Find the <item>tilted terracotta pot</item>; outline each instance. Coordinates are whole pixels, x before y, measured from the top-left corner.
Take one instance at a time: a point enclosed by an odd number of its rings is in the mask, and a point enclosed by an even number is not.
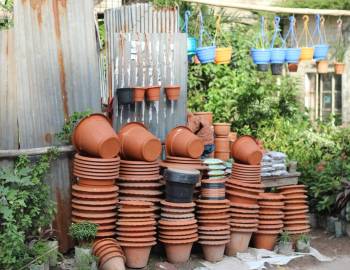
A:
[[[236,160],[238,160],[245,164],[256,165],[260,164],[263,155],[261,150],[254,139],[250,136],[242,136],[236,140],[233,144],[231,150],[232,157]]]
[[[166,86],[165,89],[166,96],[168,100],[178,100],[178,99],[180,95],[180,86],[178,85],[173,85],[169,86]]]
[[[188,127],[184,126],[178,126],[169,132],[166,138],[166,146],[167,154],[172,156],[176,156],[192,158],[196,159],[200,157],[204,150],[204,143],[202,139],[194,134],[192,132]]]
[[[148,101],[158,101],[160,98],[160,87],[158,86],[151,86],[147,88],[146,92],[146,96]]]
[[[214,132],[217,137],[227,137],[229,136],[231,124],[229,123],[215,123],[213,124],[214,128]]]
[[[220,152],[229,152],[230,150],[230,142],[228,138],[215,138],[214,142],[215,144],[215,151]]]
[[[116,133],[113,129],[108,120],[103,114],[92,114],[86,117],[79,121],[73,132],[72,137],[72,142],[76,149],[80,151],[83,151],[93,156],[104,158],[112,158],[118,155],[120,148],[120,142],[119,138]]]
[[[340,63],[336,62],[337,63],[334,63],[335,74],[340,75],[342,75],[344,73],[345,65],[344,63]]]
[[[114,255],[110,254],[103,258],[103,260],[101,260],[100,267],[101,270],[123,270],[125,269],[125,265],[124,261],[122,257],[115,257]]]
[[[213,116],[212,112],[194,112],[193,115],[198,116],[205,121],[208,122],[209,125],[212,125],[213,121]]]
[[[276,244],[278,236],[278,233],[264,234],[266,233],[256,232],[258,233],[254,233],[253,242],[255,247],[259,249],[262,249],[273,250]]]
[[[121,147],[121,154],[124,159],[138,160],[143,161],[155,161],[160,155],[162,148],[160,140],[147,130],[143,124],[138,122],[132,122],[123,126],[120,131]]]
[[[237,252],[243,252],[247,250],[250,241],[252,236],[252,232],[232,232],[230,242],[226,244],[225,254],[228,256],[232,256],[236,255]]]
[[[133,96],[134,102],[140,102],[144,101],[146,89],[145,87],[135,87],[133,91]]]

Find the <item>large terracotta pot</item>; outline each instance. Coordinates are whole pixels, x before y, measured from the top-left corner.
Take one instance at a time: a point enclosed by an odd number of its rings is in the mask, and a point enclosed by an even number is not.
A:
[[[193,242],[189,242],[191,243],[183,243],[177,244],[169,243],[165,243],[165,251],[167,259],[170,263],[177,264],[184,263],[188,261],[189,260],[193,244]]]
[[[148,101],[158,101],[160,98],[160,87],[158,86],[151,86],[147,88],[146,92],[146,96]]]
[[[165,91],[167,99],[170,100],[177,100],[179,98],[180,94],[180,86],[178,85],[171,85],[173,86],[169,86],[165,87]]]
[[[135,87],[133,91],[133,96],[134,102],[140,102],[144,101],[146,89],[145,87]]]
[[[193,115],[198,116],[205,121],[209,123],[209,125],[212,125],[213,121],[213,116],[212,112],[194,112]]]
[[[234,159],[239,161],[245,164],[253,165],[257,165],[260,164],[263,155],[261,150],[254,139],[250,136],[242,136],[236,140],[233,144],[231,150],[231,154]]]
[[[215,262],[221,261],[223,259],[225,248],[225,243],[223,242],[227,242],[226,240],[224,241],[219,241],[213,242],[215,241],[209,242],[211,241],[206,242],[202,241],[201,244],[204,258],[206,261]]]
[[[246,251],[249,245],[250,239],[251,241],[252,232],[232,232],[231,235],[230,242],[226,244],[225,254],[228,256],[235,256],[237,252],[242,252]]]
[[[255,247],[259,249],[262,249],[273,250],[276,244],[278,236],[278,233],[273,233],[271,230],[271,233],[265,234],[267,233],[262,233],[260,232],[254,233],[253,242]]]
[[[184,126],[178,126],[169,132],[166,138],[166,146],[167,154],[172,156],[176,156],[192,158],[196,159],[200,157],[204,150],[204,144],[203,140],[194,134],[192,132],[188,127]]]
[[[72,142],[75,147],[78,151],[83,151],[93,156],[104,158],[112,158],[118,155],[120,148],[120,142],[118,137],[116,133],[113,129],[108,120],[103,114],[92,114],[86,117],[79,121],[73,132],[72,137]]]
[[[320,74],[324,74],[328,73],[328,60],[319,60],[321,61],[317,61],[317,72]]]
[[[334,63],[335,74],[340,75],[342,75],[344,73],[345,65],[344,63],[340,63],[336,62],[337,63]]]
[[[126,258],[126,264],[128,268],[143,268],[147,266],[148,261],[152,246],[147,246],[141,247],[143,246],[137,247],[127,246],[123,246],[123,250],[125,254]]]
[[[229,152],[230,150],[230,142],[228,138],[215,138],[214,142],[215,144],[215,151],[220,152]]]
[[[231,124],[229,123],[215,123],[213,124],[214,128],[214,132],[217,137],[227,137],[229,136]]]
[[[132,122],[123,126],[120,131],[121,147],[121,155],[124,159],[133,160],[147,161],[151,162],[156,160],[160,155],[162,148],[160,140],[147,130],[145,126],[141,123],[136,122]]]

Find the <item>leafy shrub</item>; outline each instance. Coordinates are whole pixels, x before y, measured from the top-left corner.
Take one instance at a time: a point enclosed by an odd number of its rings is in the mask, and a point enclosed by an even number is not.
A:
[[[92,243],[96,236],[98,227],[96,224],[89,222],[82,222],[78,223],[72,223],[69,229],[69,233],[73,238],[73,239],[77,241],[81,247],[89,247]]]

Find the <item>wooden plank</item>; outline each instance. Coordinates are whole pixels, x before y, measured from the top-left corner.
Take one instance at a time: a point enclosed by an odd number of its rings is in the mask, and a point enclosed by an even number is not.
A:
[[[53,147],[49,146],[51,147],[41,147],[35,148],[21,149],[1,150],[0,151],[0,158],[7,158],[16,157],[22,155],[41,155],[47,153]],[[69,153],[74,151],[74,147],[72,145],[69,145],[65,146],[60,146],[56,147],[58,153]]]
[[[266,188],[271,187],[275,187],[293,185],[298,184],[298,179],[300,175],[300,173],[298,172],[296,173],[292,173],[284,176],[268,177],[262,177],[262,182],[263,184]]]
[[[186,2],[190,2],[194,3],[203,4],[219,7],[235,8],[239,9],[255,11],[262,11],[275,13],[298,14],[317,14],[331,16],[350,16],[350,11],[346,10],[319,9],[301,8],[289,8],[285,7],[269,6],[260,4],[238,3],[233,2],[235,1],[227,0],[185,0]]]

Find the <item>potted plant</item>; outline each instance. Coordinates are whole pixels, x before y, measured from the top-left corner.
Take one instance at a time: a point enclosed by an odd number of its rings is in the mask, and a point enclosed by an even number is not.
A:
[[[228,64],[231,62],[232,52],[232,48],[230,42],[229,36],[222,33],[220,24],[221,18],[220,14],[217,18],[216,24],[215,43],[217,47],[216,50],[215,59],[215,63],[218,64]]]
[[[270,59],[271,65],[271,70],[273,75],[280,75],[282,74],[283,66],[283,62],[284,64],[286,58],[286,54],[285,43],[282,37],[280,32],[281,32],[279,24],[280,22],[280,17],[276,16],[274,21],[275,25],[274,33],[271,44],[271,61]]]
[[[199,15],[200,19],[200,35],[198,47],[196,50],[196,55],[198,59],[202,64],[214,62],[215,58],[216,47],[214,42],[211,37],[208,33],[204,28],[202,13],[200,11]]]
[[[294,250],[293,249],[293,245],[292,240],[288,232],[282,232],[279,238],[278,247],[278,252],[281,254],[288,256],[292,254]]]
[[[264,71],[265,73],[268,69],[271,58],[271,50],[267,41],[265,34],[264,28],[265,28],[264,18],[262,15],[261,20],[261,30],[256,39],[254,46],[251,50],[251,54],[254,64],[256,64],[259,71]]]
[[[286,49],[286,61],[288,64],[288,70],[291,72],[296,72],[298,68],[298,64],[301,52],[301,50],[298,46],[298,43],[295,32],[295,19],[294,15],[289,17],[290,23],[289,29],[285,37],[285,42],[287,42],[289,37],[290,39],[290,47]]]
[[[334,66],[335,74],[340,75],[341,75],[344,73],[345,65],[344,61],[346,52],[346,46],[344,42],[342,41],[338,41],[335,47],[334,60],[335,58]]]
[[[297,239],[296,246],[296,250],[299,252],[308,253],[310,250],[310,236],[305,234],[303,234]]]
[[[48,244],[43,240],[39,240],[34,242],[31,248],[31,253],[34,259],[33,260],[29,267],[30,270],[49,270],[49,266],[50,248]]]
[[[44,240],[50,251],[49,256],[49,266],[52,267],[56,267],[57,265],[58,258],[59,254],[61,256],[63,255],[59,253],[58,248],[58,242],[55,235],[54,236],[54,231],[51,227],[50,229],[43,231],[40,235],[40,239]]]
[[[180,85],[170,85],[165,87],[164,86],[166,96],[168,100],[173,101],[178,100],[178,99],[180,95],[180,89],[181,89]]]
[[[69,233],[76,242],[77,242],[78,246],[75,246],[75,261],[76,265],[82,269],[83,266],[86,269],[92,268],[95,263],[95,259],[92,254],[92,248],[93,242],[96,236],[98,228],[98,225],[92,223],[87,221],[77,223],[72,223],[69,229]]]

